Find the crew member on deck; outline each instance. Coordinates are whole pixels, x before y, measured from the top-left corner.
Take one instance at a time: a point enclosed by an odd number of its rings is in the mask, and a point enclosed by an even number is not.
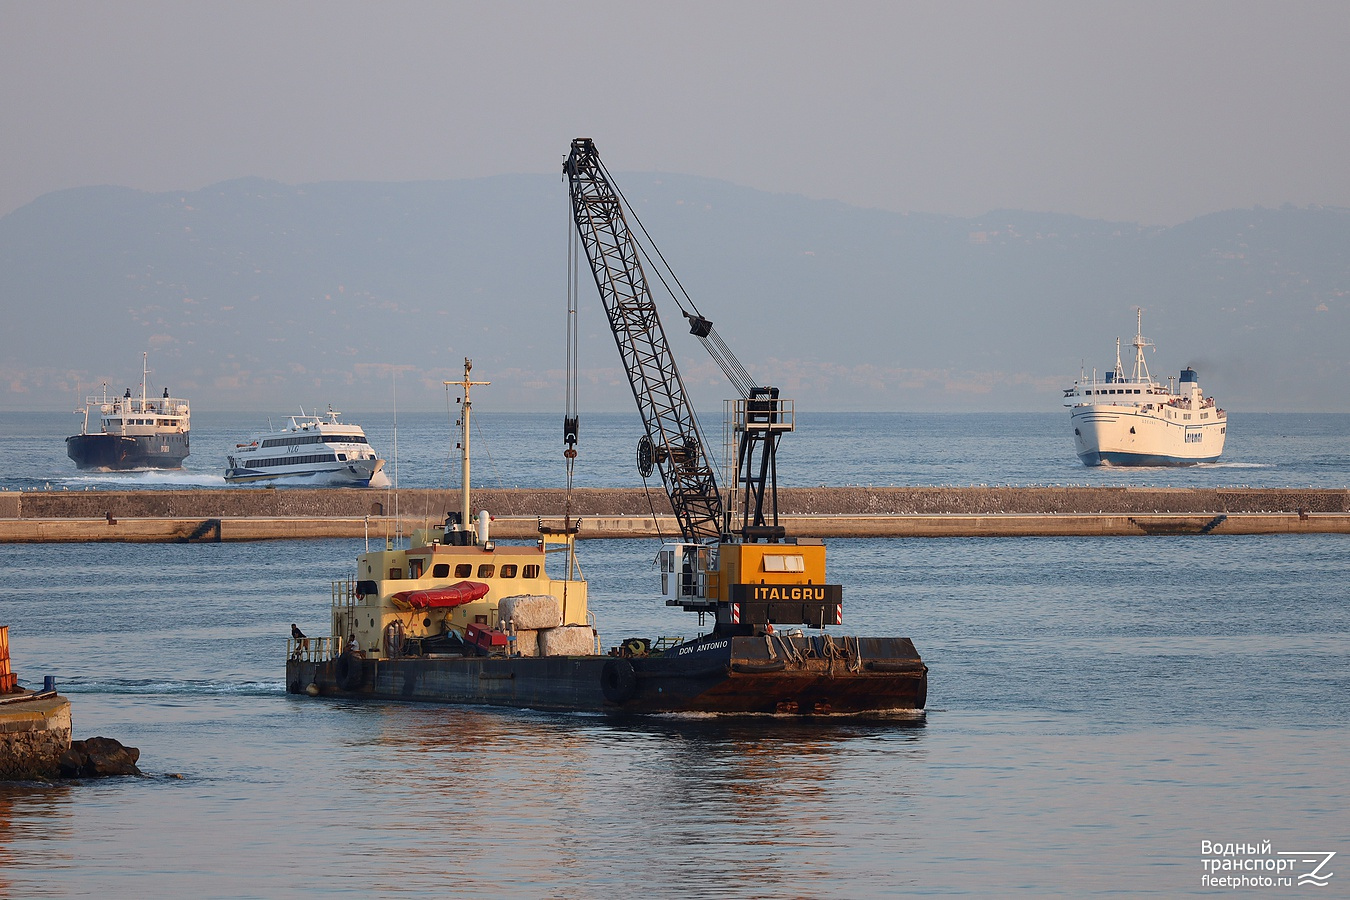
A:
[[[298,659],[307,654],[308,648],[308,641],[307,637],[298,627],[295,623],[291,623],[291,635],[295,643],[292,659]]]

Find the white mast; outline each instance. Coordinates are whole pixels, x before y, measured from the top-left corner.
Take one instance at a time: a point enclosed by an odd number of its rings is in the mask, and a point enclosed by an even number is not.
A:
[[[1152,342],[1142,336],[1142,307],[1137,307],[1137,331],[1133,346],[1136,350],[1136,358],[1134,376],[1134,382],[1151,382],[1151,377],[1148,371],[1144,354],[1144,347],[1153,346]]]
[[[462,387],[464,394],[462,402],[463,410],[459,424],[462,426],[460,446],[461,452],[461,475],[462,479],[461,502],[461,528],[469,529],[471,520],[470,487],[470,413],[471,409],[470,388],[475,385],[487,385],[491,382],[470,380],[472,361],[466,357],[464,361],[464,377],[462,381],[455,382],[449,381],[443,382],[447,387],[453,384]]]

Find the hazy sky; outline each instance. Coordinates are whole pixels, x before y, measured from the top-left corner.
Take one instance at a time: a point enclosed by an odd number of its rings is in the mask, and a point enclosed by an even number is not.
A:
[[[752,187],[893,210],[975,215],[1002,207],[1168,225],[1220,209],[1289,203],[1349,206],[1350,2],[1329,2],[773,2],[363,3],[341,2],[0,2],[0,216],[51,190],[102,183],[154,190],[194,189],[232,177],[259,176],[284,181],[444,179],[558,170],[573,136],[590,136],[614,171],[664,171],[710,176]]]

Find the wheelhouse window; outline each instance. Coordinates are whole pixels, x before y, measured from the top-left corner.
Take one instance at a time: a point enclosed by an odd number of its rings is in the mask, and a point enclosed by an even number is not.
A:
[[[766,555],[762,562],[764,572],[804,572],[804,558],[800,555]]]
[[[472,574],[472,565],[467,563],[465,563],[456,565],[454,578],[469,578]]]

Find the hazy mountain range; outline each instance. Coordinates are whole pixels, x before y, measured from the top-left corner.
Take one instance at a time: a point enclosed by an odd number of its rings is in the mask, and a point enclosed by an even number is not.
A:
[[[1158,345],[1147,360],[1156,377],[1194,365],[1206,390],[1235,411],[1349,411],[1350,209],[1319,208],[1232,210],[1166,229],[1023,211],[996,211],[975,219],[886,212],[757,191],[705,178],[645,173],[614,176],[687,290],[758,381],[778,385],[804,410],[1053,411],[1080,370],[1113,366],[1117,335],[1128,367],[1135,306],[1144,307],[1144,334]],[[148,193],[111,186],[53,192],[0,219],[0,293],[8,321],[0,357],[0,409],[67,410],[106,379],[114,392],[138,384],[142,350],[149,350],[152,386],[189,398],[197,409],[284,412],[327,403],[343,410],[445,409],[444,381],[459,377],[464,356],[475,359],[474,377],[494,382],[479,408],[561,411],[570,219],[566,184],[560,175],[411,183],[324,183],[296,186],[245,178],[190,192]],[[580,287],[582,409],[627,410],[632,403],[590,274],[582,265]],[[668,302],[661,309],[673,349],[702,414],[718,419],[730,388]]]

